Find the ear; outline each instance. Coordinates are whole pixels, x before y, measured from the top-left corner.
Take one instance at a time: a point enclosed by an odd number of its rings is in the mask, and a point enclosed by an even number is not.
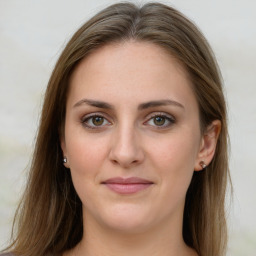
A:
[[[207,166],[209,165],[212,160],[214,156],[218,139],[221,129],[221,121],[219,120],[214,120],[206,129],[206,130],[201,139],[200,147],[199,150],[195,163],[194,169],[195,171],[199,171],[203,169],[202,163],[203,163]]]
[[[63,160],[63,165],[67,168],[70,168],[69,165],[67,154],[66,145],[65,138],[63,134],[64,133],[61,133],[60,138],[60,143],[63,154],[63,159],[64,161],[64,158],[66,158],[66,162],[65,163]]]

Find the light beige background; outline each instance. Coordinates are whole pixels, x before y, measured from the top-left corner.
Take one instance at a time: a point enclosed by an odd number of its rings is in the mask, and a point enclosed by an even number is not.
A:
[[[0,0],[0,125],[0,249],[4,247],[10,234],[12,217],[26,179],[26,169],[29,164],[44,91],[52,69],[63,47],[74,31],[86,20],[102,8],[116,1],[100,0],[95,1],[83,0]],[[256,6],[256,0],[174,0],[162,2],[175,6],[193,20],[199,26],[210,42],[215,52],[223,74],[229,109],[229,115],[231,146],[231,170],[234,188],[234,197],[229,216],[230,235],[229,250],[229,256],[256,256],[256,250],[256,99],[256,18],[255,14]]]

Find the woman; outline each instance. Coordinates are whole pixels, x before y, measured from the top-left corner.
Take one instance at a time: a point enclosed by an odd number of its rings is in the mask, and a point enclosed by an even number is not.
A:
[[[62,53],[51,76],[46,93],[30,174],[26,190],[16,215],[17,232],[9,249],[13,255],[61,255],[65,256],[78,255],[191,255],[208,256],[225,255],[227,236],[224,204],[226,188],[229,177],[227,150],[227,129],[226,110],[219,71],[210,47],[196,26],[175,9],[158,3],[151,3],[138,7],[130,3],[119,3],[106,8],[83,25],[74,35]]]

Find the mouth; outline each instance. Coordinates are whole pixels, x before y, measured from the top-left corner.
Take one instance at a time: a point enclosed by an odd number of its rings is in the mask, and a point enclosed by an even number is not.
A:
[[[124,178],[120,177],[116,177],[107,180],[101,183],[111,190],[117,193],[122,194],[133,194],[146,189],[155,183],[152,183],[154,182],[148,180],[136,177]]]

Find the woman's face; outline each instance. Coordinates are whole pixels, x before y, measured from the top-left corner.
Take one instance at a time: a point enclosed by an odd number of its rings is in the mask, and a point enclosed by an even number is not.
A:
[[[75,70],[71,78],[66,110],[65,133],[62,139],[62,150],[67,159],[66,166],[70,169],[74,186],[82,202],[85,221],[96,223],[102,227],[128,232],[140,232],[162,225],[181,223],[186,193],[194,171],[200,169],[199,163],[202,159],[203,153],[204,140],[200,133],[199,114],[197,102],[191,88],[191,84],[186,73],[176,60],[166,53],[162,48],[150,43],[130,42],[103,46],[81,62]]]

